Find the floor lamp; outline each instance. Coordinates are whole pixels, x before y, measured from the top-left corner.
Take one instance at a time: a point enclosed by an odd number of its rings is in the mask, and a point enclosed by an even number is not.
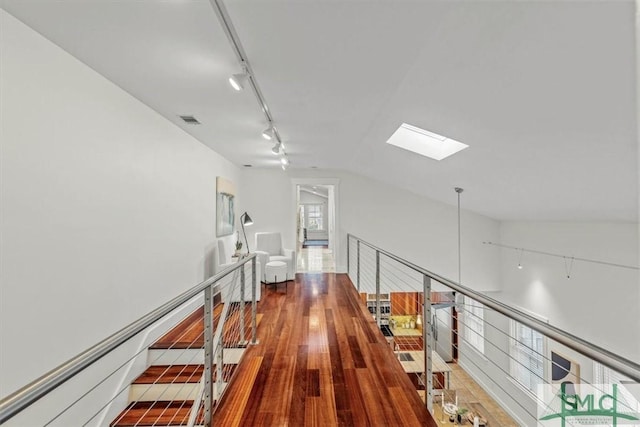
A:
[[[249,226],[253,224],[253,222],[251,218],[246,211],[240,216],[240,221],[247,249],[247,253],[249,253],[250,252],[247,238],[245,230],[245,226]]]

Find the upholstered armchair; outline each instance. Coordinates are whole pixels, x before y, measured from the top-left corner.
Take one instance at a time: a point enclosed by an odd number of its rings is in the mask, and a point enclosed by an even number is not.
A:
[[[280,232],[259,232],[255,234],[255,245],[262,269],[261,281],[265,281],[264,274],[266,263],[272,261],[281,261],[287,263],[287,280],[293,280],[295,277],[295,268],[296,264],[295,259],[295,251],[291,249],[286,249],[282,247],[282,240]]]
[[[213,251],[213,274],[217,273],[237,262],[238,258],[232,258],[234,242],[233,238],[224,237],[217,240],[217,243]],[[217,283],[222,287],[222,296],[223,302],[240,301],[240,296],[239,275],[237,281],[232,293],[228,284],[230,279],[235,275],[233,274]],[[251,262],[245,263],[245,301],[251,301],[252,297],[251,289],[251,281],[252,277],[251,272]],[[256,288],[256,300],[260,300],[261,296],[261,287],[260,282],[263,276],[261,271],[264,264],[261,265],[260,258],[258,258],[256,268],[256,277],[258,281]]]

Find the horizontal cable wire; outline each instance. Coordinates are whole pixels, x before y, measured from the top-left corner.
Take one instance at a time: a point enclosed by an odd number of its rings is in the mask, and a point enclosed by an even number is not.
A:
[[[134,354],[106,376],[100,381],[80,396],[45,424],[46,427],[58,418],[87,396],[98,387],[111,377],[144,352],[148,350],[148,347],[144,346]],[[108,401],[106,405],[99,409],[97,413],[87,421],[89,421],[94,418],[99,412],[103,410],[119,395],[129,387],[128,383],[124,388],[119,391],[113,398]],[[185,317],[175,323],[174,327],[191,315],[189,312]],[[184,332],[182,336],[188,332],[188,330]]]
[[[463,330],[468,328],[475,334],[477,334],[497,350],[507,357],[513,362],[520,365],[540,380],[542,384],[551,384],[534,371],[530,369],[528,365],[524,364],[490,340],[480,334],[472,328],[470,328],[464,320],[464,315],[470,315],[481,319],[473,313],[468,311],[463,311],[457,320],[459,324],[463,326]],[[556,365],[550,358],[538,352],[517,339],[517,338],[507,334],[507,338],[512,341],[518,342],[532,352],[537,354],[543,358],[543,362],[550,362],[551,366]],[[470,346],[473,345],[465,338],[464,333],[461,334],[459,330],[457,334],[460,341],[465,343]],[[492,360],[488,360],[494,365],[511,378],[513,378],[510,372],[508,372],[500,367],[497,363]],[[506,334],[502,329],[496,327],[491,323],[484,321],[484,323],[492,327],[501,333]],[[542,401],[534,394],[533,394],[535,401],[550,409],[551,408]],[[452,346],[462,353],[462,350],[459,345],[452,344]],[[579,376],[580,382],[590,384],[581,376]],[[484,374],[485,370],[474,363]],[[629,409],[634,409],[626,405],[622,404]],[[447,325],[442,321],[440,321],[445,326]],[[437,316],[435,321],[439,321]],[[452,333],[453,333],[453,329],[449,329]],[[603,392],[606,390],[598,389]],[[531,416],[535,415],[528,412]],[[419,303],[416,298],[416,303]]]
[[[394,260],[380,256],[381,294],[382,292],[382,282],[385,284],[384,290],[389,292],[400,291],[389,284],[394,282],[391,277],[403,284],[408,285],[413,292],[422,293],[422,289],[417,289],[419,285],[415,287],[405,279],[399,276],[403,275],[408,279],[418,282],[419,280],[410,276],[409,272],[404,269],[400,268],[397,262],[394,265]],[[522,366],[534,375],[544,382],[544,378],[539,376],[526,365],[522,363],[503,350],[497,345],[489,340],[487,340],[482,336],[485,341],[489,341],[490,344],[509,358]],[[459,343],[464,342],[471,347],[471,343],[458,331],[454,332],[458,337]],[[458,323],[466,328],[468,327],[463,319],[464,313],[456,318]],[[501,371],[511,377],[511,374],[506,371],[492,360],[490,362],[494,365]],[[533,414],[525,407],[518,402],[515,402],[527,413],[535,418],[535,414]],[[420,303],[419,299],[414,297],[416,308]],[[452,344],[452,347],[460,351],[459,345]],[[483,372],[485,372],[474,361],[470,361],[475,365]],[[535,352],[533,348],[527,346],[520,341],[516,340],[531,350]],[[440,321],[446,328],[444,321],[440,320],[435,316],[436,321]],[[506,390],[492,379],[493,382],[506,392]],[[431,318],[426,321],[427,327],[431,322]],[[515,339],[515,337],[511,337],[507,334],[508,339]],[[476,315],[467,311],[467,314],[475,316]],[[407,292],[406,288],[402,288],[401,291]],[[495,328],[501,332],[504,333],[500,328]],[[475,333],[478,334],[474,329],[470,329]],[[448,329],[453,333],[453,329]],[[383,282],[382,277],[386,278]],[[540,403],[544,403],[537,399]]]
[[[506,336],[510,343],[508,344],[510,348],[511,342],[516,342],[525,347],[532,353],[542,358],[542,363],[548,364],[552,368],[556,366],[562,369],[565,368],[555,362],[547,355],[539,352],[505,331],[473,313],[466,308],[468,304],[457,304],[466,307],[460,314],[462,314],[462,320],[459,316],[458,322],[465,326],[465,328],[471,331],[482,338],[486,344],[488,341],[494,348],[508,357],[512,360],[524,367],[537,377],[541,379],[543,383],[551,384],[521,363],[510,354],[488,339],[484,334],[480,334],[474,329],[469,327],[464,321],[464,316],[472,316],[483,322],[483,324],[491,327],[496,331]],[[598,391],[604,392],[605,390],[597,388],[582,376],[578,376],[578,379],[583,383],[594,386],[594,388]],[[509,318],[483,306],[481,308],[486,311],[490,311],[507,319]],[[543,337],[553,343],[560,344],[550,338],[543,335]],[[591,358],[589,361],[594,362]]]
[[[175,353],[175,346],[180,342],[182,338],[188,335],[193,329],[198,327],[198,325],[194,323],[187,328],[167,349],[157,355],[153,361],[148,366],[153,366],[155,361],[159,360],[161,358],[171,350]],[[173,359],[173,363],[170,363],[161,375],[165,374],[178,360],[182,359],[186,352],[194,349],[193,344],[204,336],[204,330],[189,343],[185,347],[180,353],[177,353]],[[216,294],[220,294],[224,291],[225,287],[234,287],[234,278],[229,276],[211,286],[215,286],[217,290]],[[94,418],[119,396],[123,392],[127,390],[131,385],[127,384],[119,391],[84,424],[85,425]],[[116,373],[121,368],[143,352],[148,350],[148,347],[144,347],[117,369],[110,374],[107,378]],[[139,402],[153,386],[158,383],[148,385],[145,391],[137,398]],[[94,387],[71,405],[72,406],[79,402],[83,398],[91,391],[96,388]],[[167,391],[169,386],[175,384],[175,379],[169,385],[168,383],[165,389],[160,395],[161,397]],[[174,327],[193,314],[189,312],[182,320],[178,321]],[[188,365],[198,356],[195,353],[189,360],[186,365]],[[186,387],[188,383],[182,383],[183,385],[180,390],[182,390]],[[194,372],[189,376],[189,380],[193,378]],[[185,367],[180,373],[184,372]]]
[[[511,397],[511,393],[506,390],[488,374],[487,377],[503,391],[528,414],[534,418],[536,418],[536,414],[532,413],[524,406],[519,402]],[[488,361],[507,376],[513,378],[511,373],[502,368],[502,366],[491,359],[485,358]],[[550,408],[546,403],[541,400],[535,394],[531,393],[530,394],[536,402]],[[482,372],[486,374],[485,370],[481,367],[472,359],[469,358],[464,360],[466,360],[470,362]],[[513,358],[507,353],[506,353],[493,343],[489,342],[497,349],[502,352],[515,362],[519,363],[519,361]],[[469,345],[471,345],[464,337],[463,335],[458,332],[457,333],[459,341],[465,342]],[[544,378],[538,376],[535,372],[530,370],[526,365],[520,364],[525,368],[544,382]],[[452,343],[452,347],[461,352],[460,346]],[[466,324],[458,318],[458,323]],[[452,333],[454,330],[450,329]],[[443,321],[440,322],[444,325]]]
[[[534,349],[502,329],[488,322],[483,318],[478,317],[475,313],[470,312],[467,307],[458,317],[458,324],[462,326],[464,331],[468,329],[480,337],[501,353],[507,356],[511,361],[529,371],[533,376],[538,378],[544,384],[549,384],[544,378],[534,371],[526,364],[514,357],[491,340],[480,334],[474,329],[470,327],[463,316],[473,316],[497,331],[506,336],[508,342],[516,342],[528,351],[528,354],[533,354],[537,355],[542,359],[540,363],[548,363],[552,366],[556,365],[550,358]],[[381,277],[380,292],[385,293],[394,291],[393,287],[394,279],[398,282],[405,285],[417,292],[422,292],[421,285],[419,290],[412,286],[409,280],[414,281],[406,269],[401,268],[399,263],[394,264],[392,258],[388,260],[381,253],[380,260],[380,273]],[[373,253],[369,259],[360,259],[361,271],[363,266],[368,270],[369,276],[373,275],[374,277],[369,283],[363,283],[362,279],[368,275],[360,273],[361,282],[360,287],[361,292],[365,288],[375,288],[375,253],[372,249]],[[473,346],[463,334],[458,331],[459,343],[465,343],[466,345]],[[490,361],[510,378],[512,373],[508,373],[492,360]],[[589,383],[582,375],[578,377],[582,383]],[[482,310],[496,312],[482,305]],[[541,335],[547,340],[553,342],[557,342],[542,334]],[[470,361],[483,372],[485,371],[474,362]],[[513,320],[502,314],[498,313],[504,318],[509,319],[511,323]],[[506,392],[503,387],[496,383],[502,390]],[[419,304],[419,300],[415,299],[417,307]],[[529,415],[533,415],[528,411],[523,407]],[[464,307],[467,304],[457,304]],[[430,322],[431,319],[426,320],[422,322]],[[361,247],[361,256],[363,255],[362,246]],[[357,265],[357,259],[353,265]],[[402,291],[406,291],[403,286]],[[475,302],[471,297],[469,299]],[[508,344],[509,349],[511,344]],[[496,382],[491,378],[494,383]]]
[[[61,417],[66,414],[79,403],[120,372],[143,354],[144,352],[149,350],[149,343],[142,343],[141,348],[127,358],[88,389],[79,396],[75,398],[60,411],[47,421],[44,425],[49,426]],[[92,415],[87,418],[83,425],[87,425],[99,415],[103,412],[131,386],[128,384],[121,388]],[[235,279],[231,279],[228,275],[222,277],[219,282],[208,286],[215,286],[216,290],[216,294],[223,294],[225,287],[232,287]],[[237,346],[240,339],[239,326],[230,332],[230,341]],[[245,305],[245,313],[237,315],[243,317],[245,321],[245,327],[244,336],[246,341],[247,335],[246,326],[251,324],[251,313],[246,311]],[[176,342],[174,342],[166,349],[155,357],[156,361],[161,358],[170,350],[175,350]],[[190,313],[177,320],[172,324],[174,325],[167,328],[168,331],[174,328],[194,313]],[[179,341],[191,332],[195,325],[190,325],[187,329],[183,331],[176,341]],[[139,402],[144,397],[151,387],[157,384],[155,381],[154,384],[150,384],[137,398]],[[129,337],[131,338],[154,326],[154,323],[150,323],[143,329],[141,329]],[[160,394],[156,401],[160,400],[163,395],[168,392],[168,388],[176,382],[175,378]],[[176,355],[174,362],[178,360],[186,351],[194,347],[191,345],[187,345],[180,354]],[[167,368],[160,375],[160,377],[167,373],[170,367],[175,365],[171,361]],[[187,365],[191,364],[197,356],[197,353],[186,362]],[[180,394],[185,386],[187,386],[188,382],[183,384],[181,388],[174,393]],[[198,334],[191,343],[192,344],[202,337],[202,334]],[[190,303],[198,295],[193,293],[193,299],[185,301],[185,304]],[[251,294],[251,289],[245,289],[245,299],[247,294]],[[236,269],[233,273],[236,277],[239,270]],[[195,374],[191,373],[188,380],[192,378]],[[173,310],[180,309],[180,306],[176,306]],[[186,368],[183,368],[179,374],[182,374]],[[246,303],[250,308],[251,301]],[[149,365],[154,365],[152,360]],[[243,266],[239,268],[245,268],[244,264]],[[186,291],[184,295],[189,294]],[[179,299],[177,298],[170,303]]]
[[[86,425],[92,419],[102,411],[111,403],[123,392],[128,389],[130,385],[127,384],[117,392],[115,396],[111,399],[102,407],[83,425]],[[128,363],[130,362],[144,351],[148,351],[148,347],[144,347],[123,364],[109,375],[110,376],[117,372]],[[194,325],[192,325],[184,331],[178,338],[182,338],[183,337],[190,332]],[[153,360],[156,361],[165,353],[176,344],[172,344],[164,353],[161,353]],[[177,323],[174,327],[192,314],[190,313]],[[184,354],[188,348],[184,348],[182,354]],[[153,362],[149,364],[153,366]],[[77,401],[73,403],[77,403],[80,399]]]

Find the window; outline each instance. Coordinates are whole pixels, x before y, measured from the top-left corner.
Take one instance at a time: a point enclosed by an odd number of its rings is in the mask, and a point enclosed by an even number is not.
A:
[[[540,333],[515,321],[511,321],[510,371],[513,378],[526,389],[536,394],[538,385],[543,384],[544,372],[544,336]]]
[[[468,297],[464,297],[464,310],[465,315],[464,326],[464,341],[484,355],[484,306],[480,303]]]
[[[593,383],[596,388],[598,385],[619,384],[632,384],[633,382],[625,377],[621,374],[595,361],[593,362],[594,374],[594,379]],[[629,409],[634,410],[640,409],[638,406],[638,399],[635,398],[627,388],[619,387],[618,403],[621,408],[621,412],[628,412]]]
[[[324,230],[323,205],[306,205],[306,226],[307,230],[312,231],[320,231]]]

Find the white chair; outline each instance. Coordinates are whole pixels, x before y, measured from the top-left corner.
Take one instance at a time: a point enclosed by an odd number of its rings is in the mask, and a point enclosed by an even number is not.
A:
[[[274,261],[281,261],[287,263],[287,275],[286,280],[293,280],[295,277],[295,251],[290,249],[286,249],[282,247],[282,242],[281,233],[277,232],[259,232],[255,234],[255,246],[261,265],[266,266],[267,262]],[[265,281],[264,270],[260,280]]]
[[[235,241],[233,237],[225,237],[217,240],[217,244],[213,251],[213,273],[215,274],[237,262],[238,258],[232,258],[233,248]],[[222,286],[222,296],[223,302],[227,302],[240,301],[240,296],[239,273],[233,273],[220,281],[217,285],[222,285],[226,284],[226,286]],[[252,277],[251,272],[251,262],[245,263],[245,302],[251,301],[252,294],[251,292],[252,286],[251,281]],[[258,282],[256,288],[256,300],[260,300],[261,296],[261,287],[260,283],[262,276],[260,259],[258,257],[256,268],[256,277]],[[237,282],[232,293],[228,284],[233,276],[237,275]]]

